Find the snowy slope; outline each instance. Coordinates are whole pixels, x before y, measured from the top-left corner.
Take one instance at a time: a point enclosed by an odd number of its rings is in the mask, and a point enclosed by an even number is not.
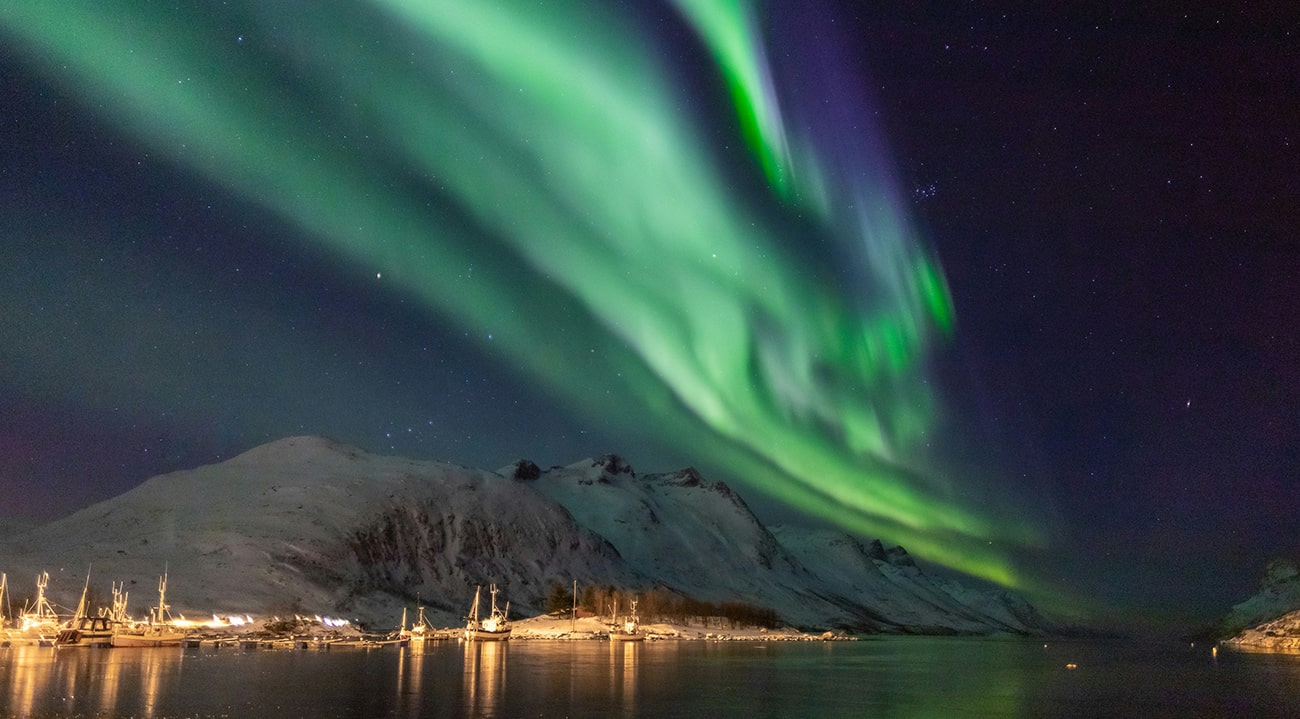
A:
[[[133,591],[133,597],[149,602],[156,575],[168,567],[174,608],[218,612],[282,613],[294,609],[357,614],[362,618],[395,617],[419,596],[454,623],[465,612],[476,584],[496,582],[511,590],[509,579],[518,577],[520,593],[547,579],[567,580],[580,567],[603,581],[618,583],[630,576],[607,544],[575,525],[563,510],[494,473],[446,464],[377,456],[317,438],[290,438],[259,447],[224,463],[156,477],[124,494],[23,535],[8,538],[4,556],[17,593],[25,590],[21,578],[50,567],[55,601],[74,604],[89,564],[95,581],[125,580],[149,591]],[[394,536],[388,530],[413,517],[426,534]]]
[[[1221,637],[1230,637],[1246,629],[1257,626],[1300,608],[1300,572],[1294,562],[1286,559],[1277,559],[1267,566],[1256,594],[1235,606],[1216,628],[1215,635]]]
[[[1004,593],[971,587],[949,579],[931,577],[923,572],[902,547],[884,548],[878,540],[865,545],[848,534],[832,530],[813,530],[777,526],[772,532],[821,582],[822,592],[856,614],[858,625],[879,630],[930,633],[977,633],[1000,632],[1032,633],[1050,631],[1051,625],[1027,604]]]
[[[1224,643],[1247,649],[1294,652],[1300,649],[1300,611],[1293,611],[1238,633],[1225,640]]]
[[[419,597],[439,625],[459,622],[478,584],[498,583],[516,615],[537,614],[552,583],[666,588],[707,601],[742,601],[775,609],[784,619],[806,627],[840,627],[858,630],[979,633],[1040,630],[1031,622],[1019,622],[1007,603],[953,583],[932,582],[900,548],[867,547],[844,535],[764,528],[740,498],[723,483],[708,481],[693,469],[641,477],[614,455],[544,471],[523,460],[496,473],[443,463],[373,455],[323,439],[302,437],[279,440],[218,464],[156,477],[128,492],[53,523],[0,538],[0,558],[18,600],[31,593],[28,577],[48,568],[52,600],[73,605],[89,566],[94,587],[126,579],[136,609],[152,600],[157,575],[167,567],[172,608],[183,613],[336,613],[388,625]]]
[[[706,601],[743,601],[761,606],[776,607],[787,621],[823,627],[843,612],[819,599],[810,589],[816,581],[778,542],[726,483],[706,481],[693,467],[667,474],[652,474],[639,477],[617,456],[609,455],[544,472],[533,484],[538,492],[565,507],[579,523],[607,539],[626,561],[660,583]]]

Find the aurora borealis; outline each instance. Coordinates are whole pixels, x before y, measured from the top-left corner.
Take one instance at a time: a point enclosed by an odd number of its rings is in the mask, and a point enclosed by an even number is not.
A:
[[[946,478],[912,468],[910,449],[934,424],[918,358],[952,323],[942,272],[910,227],[886,168],[860,166],[861,177],[823,173],[815,135],[786,138],[764,58],[755,19],[737,4],[731,17],[712,18],[708,3],[683,3],[683,9],[716,50],[755,160],[772,191],[767,197],[740,197],[678,106],[681,93],[623,20],[591,6],[390,2],[371,8],[300,14],[292,8],[247,7],[254,27],[283,27],[285,52],[222,53],[208,17],[172,18],[160,30],[156,13],[43,7],[10,13],[9,31],[35,54],[59,62],[58,76],[155,151],[273,213],[343,261],[362,265],[431,312],[504,349],[522,371],[574,407],[600,417],[601,403],[588,392],[593,373],[635,402],[664,436],[798,507],[866,533],[891,536],[938,560],[998,581],[1014,583],[1010,568],[970,540],[1027,540],[1030,530],[950,500]],[[790,248],[784,233],[862,247],[859,264],[821,268]],[[307,81],[288,90],[272,81],[266,68],[295,67]],[[337,147],[333,138],[350,133],[366,138],[365,150]],[[478,279],[456,284],[450,268],[473,266]],[[234,39],[240,51],[256,42],[253,27]],[[578,363],[571,356],[595,349],[604,361]],[[549,337],[559,326],[571,334],[557,342]],[[582,27],[582,44],[565,37]]]
[[[1042,489],[1060,467],[1005,458],[1014,448],[963,451],[997,433],[970,416],[969,388],[948,396],[953,364],[990,334],[977,311],[974,327],[948,279],[991,264],[966,245],[943,246],[928,235],[947,230],[930,164],[900,163],[886,127],[915,122],[941,129],[936,114],[900,112],[907,102],[867,83],[871,22],[839,14],[833,4],[687,0],[624,7],[605,3],[376,0],[366,3],[241,2],[173,8],[28,2],[0,10],[11,87],[39,87],[57,100],[32,104],[72,125],[51,127],[53,170],[35,149],[9,166],[26,189],[3,196],[11,282],[0,298],[16,309],[0,327],[7,394],[25,416],[121,425],[120,435],[164,435],[173,465],[124,460],[122,482],[135,467],[178,468],[292,433],[322,433],[375,450],[498,466],[526,453],[545,465],[609,450],[628,454],[638,466],[669,456],[723,474],[808,517],[900,544],[927,560],[1014,588],[1041,590],[1062,582],[1042,557],[1069,542],[1073,490]],[[5,470],[15,474],[37,462],[45,443],[15,428],[4,441],[30,455]]]

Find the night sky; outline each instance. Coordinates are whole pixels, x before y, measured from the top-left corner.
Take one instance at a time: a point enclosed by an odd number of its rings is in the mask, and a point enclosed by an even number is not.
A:
[[[1248,595],[1269,558],[1300,555],[1300,193],[1300,25],[1293,14],[1227,7],[1210,11],[996,10],[971,4],[773,3],[755,8],[691,0],[636,3],[249,2],[116,7],[45,1],[0,9],[0,518],[46,522],[161,473],[213,462],[286,435],[320,434],[376,451],[495,468],[524,456],[546,466],[617,451],[642,472],[693,466],[736,485],[768,521],[831,525],[902,544],[928,562],[1022,590],[1046,607],[1109,624],[1196,629]]]

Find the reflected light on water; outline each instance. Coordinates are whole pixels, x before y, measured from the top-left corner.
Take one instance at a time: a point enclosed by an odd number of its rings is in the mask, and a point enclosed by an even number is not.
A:
[[[408,651],[399,652],[398,658],[396,692],[396,704],[398,714],[414,717],[420,716],[421,708],[425,653],[424,642],[412,642]]]
[[[610,642],[611,663],[611,687],[621,687],[620,698],[625,716],[635,716],[637,705],[636,699],[637,677],[637,672],[641,642],[619,642]],[[622,682],[618,682],[618,676],[621,672]]]
[[[10,680],[6,692],[12,701],[12,707],[16,714],[23,716],[32,714],[38,689],[47,677],[55,650],[53,648],[32,646],[17,646],[9,649],[12,660],[9,669]]]
[[[465,692],[468,706],[473,714],[483,716],[494,716],[500,704],[500,698],[506,684],[506,658],[508,654],[508,642],[488,641],[486,642],[464,642],[465,659],[464,670]]]
[[[159,704],[167,690],[178,682],[183,654],[180,650],[149,650],[90,648],[57,648],[33,646],[12,646],[0,653],[0,715],[36,716],[56,706],[61,711],[75,710],[106,715],[117,715],[127,711],[135,715],[151,717],[159,714]]]
[[[172,649],[167,649],[160,651],[143,651],[141,659],[141,691],[142,711],[145,717],[152,717],[156,715],[163,687],[170,683],[166,679],[179,674],[183,653]],[[116,651],[134,651],[129,649]],[[115,658],[124,655],[115,654]],[[110,662],[110,667],[116,664]]]
[[[999,639],[907,637],[832,643],[520,641],[477,643],[436,642],[427,647],[365,651],[202,648],[72,649],[26,646],[0,648],[0,717],[124,716],[163,718],[237,716],[330,717],[699,716],[746,719],[767,716],[987,717],[1198,716],[1249,716],[1255,719],[1300,717],[1300,656],[1219,651],[1196,647],[1108,641],[1055,641],[1045,650],[1040,642]]]
[[[122,666],[120,662],[110,660],[105,666],[99,681],[100,711],[105,714],[111,714],[117,709],[118,697],[118,689],[122,680]]]

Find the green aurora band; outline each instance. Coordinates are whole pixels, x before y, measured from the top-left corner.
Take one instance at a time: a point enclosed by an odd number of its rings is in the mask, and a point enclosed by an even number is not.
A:
[[[47,0],[0,8],[0,33],[40,69],[155,152],[281,217],[331,253],[380,277],[436,313],[508,355],[518,371],[545,384],[588,416],[644,428],[791,505],[862,534],[888,538],[933,561],[1009,586],[1025,586],[1003,548],[1038,546],[1043,540],[1027,521],[1005,510],[961,506],[954,482],[922,465],[939,410],[923,373],[926,352],[952,329],[953,313],[942,273],[898,209],[878,167],[852,178],[826,172],[813,135],[790,137],[767,66],[757,10],[746,3],[681,0],[676,5],[714,61],[735,110],[734,126],[749,154],[729,157],[710,135],[693,127],[689,98],[629,19],[604,3],[387,0],[332,6],[255,2],[181,9]],[[854,245],[869,261],[848,269],[811,257],[807,246]],[[614,392],[635,410],[610,411]]]

